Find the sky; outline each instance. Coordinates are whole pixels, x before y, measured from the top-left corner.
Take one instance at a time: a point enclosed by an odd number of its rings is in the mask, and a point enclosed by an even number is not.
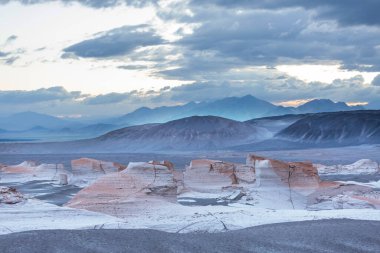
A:
[[[159,0],[0,0],[0,115],[24,111],[34,111],[62,117],[95,117],[125,114],[141,106],[153,107],[182,104],[192,101],[206,101],[232,96],[252,95],[276,104],[295,106],[316,98],[324,98],[356,104],[363,104],[372,109],[380,109],[380,14],[380,0],[321,0],[317,1],[301,0]]]

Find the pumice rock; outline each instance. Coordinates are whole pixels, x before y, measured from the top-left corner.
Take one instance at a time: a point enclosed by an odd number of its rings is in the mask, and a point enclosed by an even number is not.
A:
[[[320,164],[314,164],[317,168],[320,175],[368,175],[373,174],[380,173],[380,164],[374,161],[367,159],[361,159],[354,163],[346,165],[336,165],[328,166]]]
[[[68,202],[67,206],[77,208],[100,212],[121,217],[127,217],[130,215],[141,215],[142,212],[154,213],[159,211],[162,206],[167,206],[171,203],[176,203],[177,187],[173,174],[171,163],[165,162],[153,162],[149,163],[143,162],[131,162],[126,169],[120,172],[109,173],[99,178],[93,183],[79,192],[73,199]]]
[[[117,163],[104,161],[88,158],[79,158],[81,159],[73,160],[71,162],[73,177],[73,183],[79,185],[86,186],[93,182],[100,177],[110,173],[122,171],[126,168],[125,166]]]
[[[247,164],[252,165],[256,168],[266,168],[273,171],[281,180],[283,183],[288,184],[289,187],[293,189],[304,190],[311,189],[309,190],[318,189],[320,181],[317,168],[314,167],[312,163],[308,162],[287,162],[271,159],[250,154],[247,158]]]
[[[35,162],[31,161],[26,161],[18,165],[0,167],[0,182],[3,183],[15,182],[19,183],[38,180],[44,180],[53,181],[58,183],[60,179],[60,174],[70,175],[70,173],[66,170],[62,164],[40,164],[40,165]]]
[[[16,188],[10,187],[0,187],[0,204],[16,204],[24,201],[25,200],[24,196],[15,189]]]

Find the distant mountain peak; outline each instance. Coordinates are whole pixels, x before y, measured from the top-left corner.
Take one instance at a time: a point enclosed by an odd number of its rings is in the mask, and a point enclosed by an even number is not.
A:
[[[329,99],[314,99],[310,101],[297,107],[297,110],[301,113],[309,113],[324,112],[345,111],[358,110],[362,110],[365,108],[361,106],[349,106],[347,103],[343,102],[335,102]]]
[[[113,120],[109,123],[120,125],[138,125],[152,123],[162,123],[178,119],[196,115],[203,116],[211,115],[240,121],[244,121],[256,118],[281,115],[325,112],[346,111],[364,109],[363,107],[352,107],[343,102],[335,102],[329,99],[314,99],[296,108],[292,107],[277,106],[267,101],[258,98],[250,94],[239,97],[227,97],[220,99],[210,101],[198,102],[190,102],[182,105],[168,106],[164,106],[153,108],[142,107],[132,112]]]

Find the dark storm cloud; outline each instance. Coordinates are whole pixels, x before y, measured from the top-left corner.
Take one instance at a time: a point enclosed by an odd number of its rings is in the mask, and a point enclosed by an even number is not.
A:
[[[0,104],[28,104],[44,102],[49,101],[59,100],[59,101],[76,99],[82,97],[87,96],[78,91],[69,92],[62,87],[57,86],[55,87],[47,88],[43,88],[35,90],[30,91],[20,90],[4,91],[0,91]]]
[[[251,12],[240,14],[234,12],[222,11],[221,15],[217,15],[213,17],[212,22],[205,22],[190,35],[183,38],[179,43],[191,49],[204,52],[207,50],[223,56],[236,57],[243,60],[264,65],[274,61],[280,57],[298,58],[303,57],[307,51],[314,52],[304,46],[300,47],[300,44],[304,41],[299,41],[301,32],[307,28],[307,21],[308,17],[307,13],[300,11],[290,11],[281,13],[265,12]]]
[[[277,10],[287,8],[295,8],[300,7],[306,9],[310,9],[315,10],[317,17],[321,18],[337,20],[341,25],[380,25],[380,15],[377,14],[380,9],[380,1],[376,0],[346,0],[342,1],[338,0],[319,0],[317,1],[303,0],[236,0],[232,1],[228,0],[210,0],[206,3],[228,8],[239,8],[244,9],[248,8],[253,9],[262,9]],[[193,5],[204,5],[206,1],[200,0],[192,0]]]
[[[68,47],[63,50],[67,53],[72,53],[79,57],[90,58],[99,58],[116,57],[125,55],[140,47],[163,44],[164,40],[160,36],[156,35],[154,30],[145,25],[140,25],[136,26],[125,26],[117,28],[95,35],[95,38],[83,41]]]
[[[302,9],[288,9],[279,11],[269,10],[256,10],[232,11],[224,8],[204,9],[194,8],[194,22],[198,21],[200,25],[193,33],[185,36],[175,44],[181,47],[183,57],[175,62],[170,62],[177,67],[158,72],[168,78],[175,78],[191,80],[228,80],[223,78],[230,68],[240,68],[248,66],[274,66],[280,64],[311,64],[321,62],[340,62],[343,68],[352,70],[371,71],[380,71],[380,27],[345,27],[337,26],[333,21],[313,21],[313,14]]]

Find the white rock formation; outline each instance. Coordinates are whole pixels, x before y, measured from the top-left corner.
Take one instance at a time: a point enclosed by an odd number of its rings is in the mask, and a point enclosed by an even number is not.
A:
[[[40,180],[45,180],[52,181],[58,184],[59,180],[59,175],[62,174],[69,175],[70,173],[63,168],[65,167],[61,164],[42,164],[38,165],[36,162],[27,161],[18,165],[10,166],[5,166],[0,169],[0,183],[20,183],[29,181]]]
[[[317,168],[320,175],[348,175],[373,174],[380,173],[380,164],[374,161],[367,159],[362,159],[352,164],[344,165],[336,165],[328,166],[320,164],[314,164]]]
[[[80,191],[66,206],[100,212],[121,217],[127,217],[131,215],[141,215],[144,213],[158,212],[161,207],[176,202],[177,189],[172,170],[169,166],[159,163],[130,163],[127,168],[121,172],[110,173],[101,177],[94,183]]]
[[[197,202],[201,205],[216,204],[226,204],[233,201],[241,201],[246,202],[252,199],[250,195],[251,189],[255,184],[256,180],[254,167],[242,164],[236,164],[213,160],[204,160],[193,160],[183,174],[183,187],[178,196],[178,201],[183,204],[187,204]]]
[[[86,186],[90,184],[100,177],[110,173],[122,171],[126,167],[117,163],[104,161],[88,158],[81,158],[76,160],[72,160],[71,163],[72,172],[73,176],[71,184],[75,184],[81,186]]]
[[[25,201],[25,197],[14,188],[10,187],[0,187],[0,205],[3,204],[16,204]]]
[[[147,228],[179,233],[192,232],[218,232],[258,225],[281,222],[335,218],[342,218],[380,220],[380,211],[372,208],[380,208],[380,195],[367,186],[356,186],[340,184],[335,182],[321,182],[315,168],[309,163],[288,163],[250,155],[247,165],[242,165],[210,160],[194,160],[184,173],[174,170],[174,166],[168,162],[130,163],[126,169],[119,172],[106,171],[106,173],[96,173],[99,163],[93,167],[83,166],[91,169],[87,174],[99,176],[95,182],[82,190],[63,208],[34,200],[28,200],[18,204],[1,206],[0,217],[0,234],[29,230],[42,229],[109,228]],[[211,205],[201,205],[196,203],[201,199],[215,199],[223,202]],[[191,206],[180,204],[181,200],[196,204]],[[317,212],[307,209],[322,210]]]

